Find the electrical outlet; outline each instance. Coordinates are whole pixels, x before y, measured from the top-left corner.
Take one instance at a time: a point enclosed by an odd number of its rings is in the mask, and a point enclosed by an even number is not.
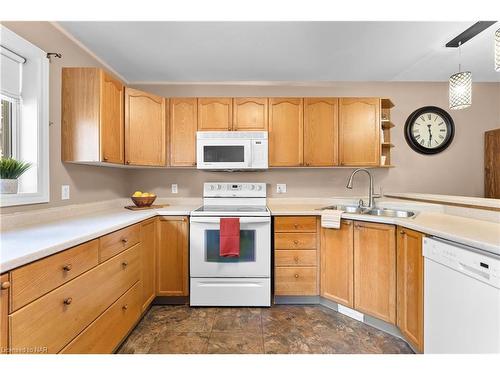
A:
[[[178,185],[176,184],[171,184],[171,193],[173,194],[177,194],[178,192]]]
[[[64,200],[69,200],[70,198],[70,186],[68,185],[61,185],[61,199]]]
[[[287,191],[287,185],[285,184],[277,184],[276,192],[280,194],[288,192]]]

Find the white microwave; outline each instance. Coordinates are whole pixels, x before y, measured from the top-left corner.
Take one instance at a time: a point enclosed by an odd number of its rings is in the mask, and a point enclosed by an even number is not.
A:
[[[224,131],[220,132],[210,131],[197,131],[197,169],[222,170],[268,169],[268,133],[264,131],[254,131],[250,132],[236,131]]]

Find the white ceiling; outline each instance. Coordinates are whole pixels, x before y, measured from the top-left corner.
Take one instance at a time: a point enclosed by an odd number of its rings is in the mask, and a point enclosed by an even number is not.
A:
[[[475,22],[62,22],[58,24],[130,82],[209,82],[232,81],[446,81],[458,68],[458,49],[443,47],[448,42]],[[462,70],[471,70],[475,82],[481,81],[500,82],[500,73],[494,71],[494,32],[500,26],[498,22],[462,46]]]

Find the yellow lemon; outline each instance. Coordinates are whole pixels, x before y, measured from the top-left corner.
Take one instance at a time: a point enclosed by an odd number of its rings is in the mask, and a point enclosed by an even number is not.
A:
[[[141,197],[143,193],[140,191],[136,191],[135,193],[134,191],[133,197]]]
[[[151,195],[149,193],[145,192],[143,194],[142,192],[142,197],[148,197]]]

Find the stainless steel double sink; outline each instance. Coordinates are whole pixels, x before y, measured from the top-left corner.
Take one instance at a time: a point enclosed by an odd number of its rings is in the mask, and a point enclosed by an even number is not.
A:
[[[384,217],[409,218],[415,215],[415,213],[411,211],[399,210],[386,209],[378,208],[368,209],[357,206],[335,205],[320,208],[317,210],[327,210],[325,209],[341,210],[347,213],[359,214],[366,215]]]

